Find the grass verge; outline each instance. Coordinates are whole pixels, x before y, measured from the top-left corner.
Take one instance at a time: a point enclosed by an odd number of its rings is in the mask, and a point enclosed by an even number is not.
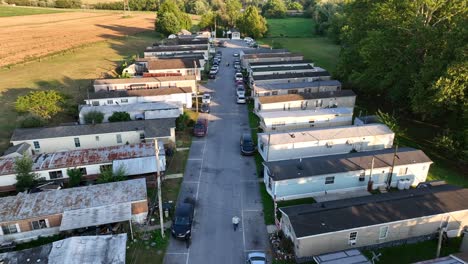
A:
[[[403,264],[408,263],[412,263],[435,258],[436,251],[437,247],[437,240],[430,240],[422,242],[413,244],[406,244],[393,247],[389,247],[375,250],[373,250],[376,254],[381,252],[380,260],[376,263],[383,264],[389,264],[398,263]],[[447,245],[443,245],[441,249],[441,257],[450,255],[451,254],[459,252],[459,248],[461,243],[461,238],[452,238],[448,240]],[[370,259],[372,258],[372,254],[370,250],[362,252]]]
[[[41,8],[29,7],[7,6],[0,6],[0,17],[22,16],[33,15],[43,14],[60,13],[67,12],[67,10],[63,9],[57,9]]]
[[[264,183],[260,183],[260,190],[261,198],[263,206],[264,220],[266,225],[273,225],[275,224],[274,217],[274,205],[272,197],[267,193],[266,187]],[[277,202],[277,207],[279,208],[289,206],[315,203],[315,200],[312,198],[302,198],[304,199],[300,199],[285,201]],[[279,213],[277,216],[279,220],[281,216]]]
[[[143,240],[143,233],[135,233],[135,241],[128,240],[127,244],[126,259],[126,263],[138,264],[155,263],[163,263],[165,253],[170,237],[170,231],[168,230],[164,233],[167,235],[163,239],[159,230],[155,230],[150,232],[150,236],[147,240]]]
[[[189,151],[187,150],[178,150],[180,151],[175,151],[171,157],[167,157],[167,167],[165,173],[167,175],[184,173],[185,168],[187,160],[189,155]]]

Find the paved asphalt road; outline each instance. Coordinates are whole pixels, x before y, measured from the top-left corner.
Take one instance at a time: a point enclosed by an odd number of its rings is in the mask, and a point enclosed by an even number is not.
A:
[[[249,132],[247,105],[236,105],[234,82],[233,53],[239,52],[239,46],[235,47],[236,42],[230,42],[229,48],[222,48],[223,56],[220,70],[215,80],[210,80],[206,87],[212,90],[213,99],[211,105],[211,113],[206,115],[209,120],[208,135],[203,138],[194,138],[190,151],[179,198],[179,202],[188,197],[192,197],[196,199],[194,224],[192,231],[192,245],[187,249],[185,243],[172,238],[168,247],[164,263],[169,264],[234,264],[245,263],[246,253],[253,251],[266,251],[268,244],[266,227],[263,220],[262,208],[257,178],[255,174],[255,163],[253,157],[245,157],[240,155],[239,141],[241,132]],[[234,233],[231,218],[236,215],[242,218],[238,230]],[[230,61],[230,67],[225,67],[226,61]]]

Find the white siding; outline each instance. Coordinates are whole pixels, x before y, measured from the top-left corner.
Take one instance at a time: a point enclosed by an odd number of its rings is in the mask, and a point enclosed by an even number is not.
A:
[[[180,102],[185,108],[192,109],[192,95],[189,93],[179,93],[177,94],[164,95],[156,96],[152,96],[130,97],[113,98],[95,99],[89,99],[84,100],[87,105],[108,105],[110,100],[112,105],[121,104],[149,103],[150,102]]]

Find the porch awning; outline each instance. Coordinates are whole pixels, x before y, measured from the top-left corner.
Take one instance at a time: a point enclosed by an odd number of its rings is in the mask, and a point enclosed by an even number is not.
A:
[[[121,204],[109,205],[105,206],[82,209],[70,210],[63,213],[61,225],[59,230],[63,231],[81,228],[101,225],[106,224],[128,221],[131,219],[131,203],[123,203]]]

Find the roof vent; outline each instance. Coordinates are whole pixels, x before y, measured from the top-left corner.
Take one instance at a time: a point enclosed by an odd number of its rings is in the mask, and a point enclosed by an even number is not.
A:
[[[297,165],[297,169],[302,170],[303,170],[302,159],[301,157],[299,160],[299,163]]]

